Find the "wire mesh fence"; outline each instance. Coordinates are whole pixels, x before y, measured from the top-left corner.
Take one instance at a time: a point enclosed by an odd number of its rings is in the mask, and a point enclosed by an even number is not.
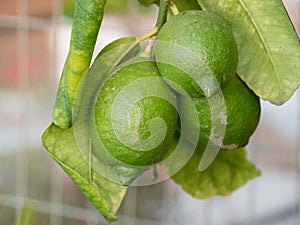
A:
[[[67,53],[71,27],[71,22],[62,15],[65,2],[61,0],[38,1],[34,0],[2,0],[0,8],[0,125],[0,225],[19,225],[22,218],[27,217],[28,224],[51,225],[94,225],[107,224],[104,220],[57,164],[50,158],[41,145],[40,137],[44,129],[50,122],[60,72]],[[170,181],[146,187],[131,187],[118,213],[120,220],[115,224],[130,225],[174,225],[178,224],[233,225],[249,224],[264,225],[300,225],[299,205],[300,201],[300,92],[298,91],[284,107],[273,106],[266,102],[262,102],[263,110],[260,124],[248,147],[249,158],[262,169],[262,176],[250,182],[230,196],[201,200],[195,199],[183,192],[180,187]],[[133,24],[134,14],[138,12],[135,0],[130,2],[129,11],[121,15],[108,16],[103,25],[102,32],[109,34],[100,38],[97,49],[118,37],[133,34],[139,34],[139,30],[152,25],[148,18],[152,13],[140,17],[140,26]],[[297,29],[300,25],[300,1],[287,0],[285,1]]]

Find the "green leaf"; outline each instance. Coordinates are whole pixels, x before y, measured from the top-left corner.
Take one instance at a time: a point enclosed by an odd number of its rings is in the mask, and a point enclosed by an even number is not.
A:
[[[106,0],[77,0],[74,13],[69,51],[63,69],[60,82],[55,105],[52,116],[55,124],[62,128],[68,129],[72,124],[72,110],[74,97],[76,92],[77,86],[82,76],[88,69],[91,61],[100,26],[102,22],[104,10],[104,7]]]
[[[203,9],[215,12],[224,17],[231,23],[239,49],[239,63],[237,72],[241,77],[254,92],[263,99],[279,105],[287,101],[293,94],[300,84],[300,47],[299,40],[281,0],[270,0],[266,1],[258,0],[197,0]]]
[[[197,1],[198,0],[174,0],[174,2],[176,6],[180,12],[186,10],[190,10],[194,9],[196,10],[200,10],[201,8]]]
[[[108,222],[116,221],[117,217],[115,215],[126,193],[127,187],[112,182],[103,177],[93,170],[82,156],[80,151],[77,147],[72,128],[68,129],[62,129],[52,123],[45,131],[42,137],[42,141],[44,146],[53,159],[57,162],[77,185],[85,195]]]
[[[174,2],[176,6],[180,12],[185,10],[198,9],[198,10],[202,8],[200,6],[197,1],[198,0],[174,0]],[[159,5],[160,1],[158,0],[138,0],[140,3],[141,4],[145,6],[150,6],[148,5],[154,4]]]
[[[159,5],[160,0],[138,0],[139,3],[145,6],[150,6],[151,4],[155,4]]]
[[[193,196],[201,199],[219,195],[225,196],[231,194],[235,190],[245,184],[249,180],[254,178],[260,175],[260,171],[250,162],[246,158],[246,153],[244,148],[233,150],[221,150],[211,165],[205,170],[201,172],[199,170],[199,163],[202,155],[196,152],[185,166],[176,174],[171,178],[177,183],[187,192]]]

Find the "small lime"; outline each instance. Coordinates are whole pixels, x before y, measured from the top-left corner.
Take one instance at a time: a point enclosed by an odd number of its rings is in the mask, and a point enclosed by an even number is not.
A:
[[[226,81],[227,77],[233,75],[237,69],[238,56],[236,43],[230,26],[224,19],[214,13],[196,10],[187,10],[169,19],[158,33],[156,42],[153,49],[154,56],[160,73],[165,78],[174,82],[186,91],[192,97],[198,97],[201,95],[210,96],[219,91],[219,87]],[[176,91],[181,92],[179,87],[170,84]]]
[[[193,101],[199,114],[200,131],[198,145],[201,149],[207,145],[209,139],[217,146],[223,149],[235,149],[246,145],[257,126],[259,121],[261,109],[260,108],[260,100],[236,74],[229,80],[224,85],[221,93],[215,95],[210,98],[194,98]],[[185,108],[186,96],[179,96],[178,101],[179,109],[182,113],[187,114],[189,113],[189,109]],[[223,127],[213,127],[213,121],[217,120],[219,120],[219,124],[223,124]],[[195,121],[189,121],[189,125],[191,128],[195,127]],[[224,135],[222,142],[219,138],[218,132]],[[214,111],[218,114],[212,114],[212,107],[216,107]],[[224,132],[217,130],[225,128]],[[223,109],[222,106],[226,106]]]

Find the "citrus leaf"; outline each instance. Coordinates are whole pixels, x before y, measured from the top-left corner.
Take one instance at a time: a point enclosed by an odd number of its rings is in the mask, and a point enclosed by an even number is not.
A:
[[[68,129],[72,124],[72,110],[74,97],[76,92],[77,86],[82,76],[89,67],[92,57],[99,30],[103,19],[105,0],[77,0],[74,13],[69,51],[62,71],[61,78],[52,117],[55,124],[62,128]]]
[[[151,4],[155,4],[159,5],[160,0],[138,0],[139,3],[145,6],[150,6]]]
[[[240,76],[255,93],[264,100],[267,100],[274,104],[280,105],[287,101],[293,94],[300,84],[300,47],[299,40],[281,0],[271,0],[267,1],[255,0],[197,0],[203,9],[215,12],[228,20],[232,25],[239,51],[239,63],[237,72]]]
[[[201,159],[201,155],[197,151],[185,166],[176,174],[171,178],[177,183],[187,192],[193,196],[201,199],[219,195],[225,196],[231,194],[235,190],[243,185],[248,181],[260,175],[260,171],[249,161],[246,158],[246,153],[244,148],[233,150],[221,150],[211,165],[205,170],[201,172],[199,170],[199,163]]]
[[[200,5],[198,4],[197,0],[174,0],[174,2],[176,6],[180,12],[186,10],[197,9],[201,9]],[[140,4],[145,5],[143,6],[148,6],[152,4],[154,4],[159,5],[160,1],[158,0],[138,0]]]
[[[115,221],[118,219],[115,215],[126,193],[127,187],[114,183],[101,176],[93,170],[85,160],[82,155],[76,144],[72,128],[68,129],[62,129],[52,123],[44,132],[42,138],[43,145],[51,156],[64,170],[77,185],[83,193],[103,216],[109,222]]]
[[[197,1],[198,0],[174,0],[174,2],[176,6],[180,12],[185,10],[189,10],[196,9],[200,10],[201,8]]]

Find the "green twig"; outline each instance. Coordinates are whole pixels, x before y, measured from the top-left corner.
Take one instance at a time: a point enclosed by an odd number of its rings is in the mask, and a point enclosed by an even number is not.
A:
[[[156,26],[158,29],[159,31],[160,29],[166,21],[167,17],[168,7],[170,3],[170,0],[160,0],[159,11],[157,19]]]
[[[152,37],[152,36],[156,35],[158,31],[158,27],[155,26],[153,29],[146,33],[140,36],[139,36],[136,38],[137,42],[140,42]]]

